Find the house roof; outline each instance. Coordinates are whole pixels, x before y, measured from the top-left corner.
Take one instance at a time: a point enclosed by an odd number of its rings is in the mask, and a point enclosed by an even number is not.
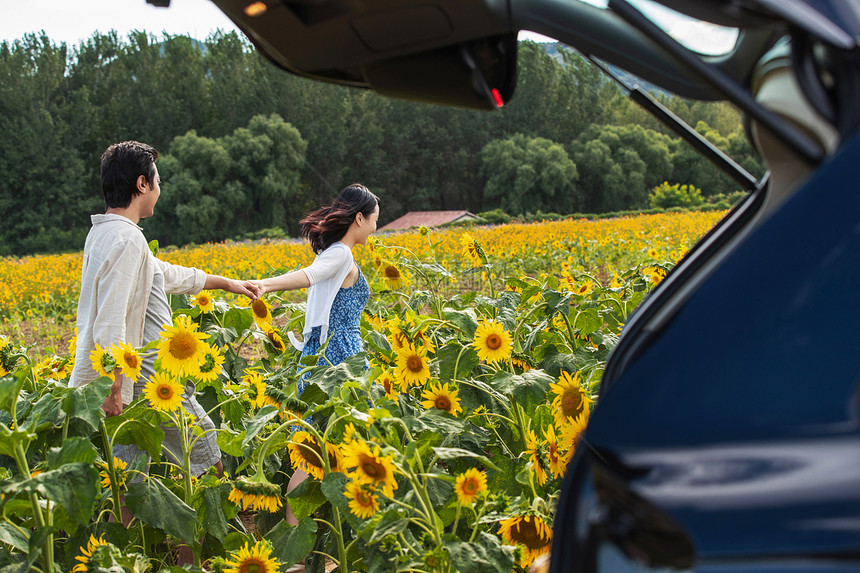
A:
[[[433,227],[462,220],[479,220],[478,216],[468,211],[462,210],[449,210],[445,211],[411,211],[380,228],[380,231],[398,230],[421,226]]]

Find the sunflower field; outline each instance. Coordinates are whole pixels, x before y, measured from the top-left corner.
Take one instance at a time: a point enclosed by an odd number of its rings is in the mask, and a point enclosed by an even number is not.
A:
[[[101,377],[84,387],[67,387],[74,354],[73,323],[80,269],[80,254],[1,259],[0,419],[0,566],[14,572],[210,570],[229,573],[275,573],[303,562],[307,571],[501,572],[526,570],[551,547],[554,509],[562,478],[594,405],[605,362],[628,318],[645,295],[723,213],[676,213],[598,221],[575,221],[411,232],[382,236],[354,252],[373,290],[360,325],[365,351],[333,367],[321,355],[304,359],[285,341],[287,333],[302,331],[305,293],[270,294],[253,304],[215,291],[171,298],[174,324],[165,326],[161,339],[139,349],[117,342],[92,354],[92,366]],[[272,243],[206,245],[159,253],[165,260],[236,278],[262,278],[309,264],[313,256],[306,244]],[[116,371],[136,379],[147,355],[156,355],[156,374],[147,380],[143,396],[114,417],[106,418],[101,408]],[[215,433],[225,471],[192,476],[190,449],[205,433]],[[190,381],[214,426],[206,429],[180,405],[183,389]],[[59,323],[50,343],[32,344],[22,324]],[[127,464],[109,454],[115,445],[135,445],[151,457]],[[165,428],[176,428],[182,439],[179,457],[162,453]],[[289,492],[286,485],[297,469],[310,478]],[[177,555],[193,554],[193,565],[177,566]],[[122,525],[121,507],[133,517],[128,529]],[[300,396],[296,391],[301,377],[309,383]]]

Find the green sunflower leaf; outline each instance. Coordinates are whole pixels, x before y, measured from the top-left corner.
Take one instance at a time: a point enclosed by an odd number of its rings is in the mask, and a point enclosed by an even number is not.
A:
[[[470,543],[461,541],[449,535],[444,541],[444,546],[448,551],[453,569],[457,571],[468,571],[472,573],[507,573],[513,570],[514,562],[514,548],[503,546],[500,539],[496,536],[480,531],[474,542]]]
[[[81,419],[85,422],[94,430],[98,428],[101,421],[104,417],[102,406],[109,393],[112,382],[108,377],[101,377],[83,386],[71,388],[62,401],[62,409],[69,417]]]
[[[159,460],[161,456],[162,444],[164,440],[164,432],[161,427],[161,417],[160,412],[149,407],[144,401],[138,401],[123,410],[120,415],[106,418],[104,422],[105,427],[114,444],[135,445],[149,453],[153,460]]]
[[[64,440],[61,446],[52,448],[48,452],[47,458],[48,466],[52,469],[57,469],[63,465],[69,463],[79,462],[90,463],[94,462],[98,456],[98,452],[93,445],[91,439],[80,437],[72,437]]]
[[[450,448],[436,447],[432,449],[440,459],[447,460],[453,460],[460,459],[464,457],[473,458],[478,460],[486,467],[494,470],[499,471],[498,466],[491,461],[485,456],[465,449],[457,448]]]
[[[28,491],[35,492],[56,502],[62,506],[76,523],[83,524],[88,523],[92,517],[96,500],[100,492],[98,470],[90,463],[82,462],[66,463],[58,469],[44,472],[22,484],[23,488]]]
[[[284,520],[275,525],[264,537],[271,542],[273,548],[272,557],[278,559],[284,571],[310,554],[316,540],[317,523],[310,517],[299,520],[298,525],[290,525]]]
[[[165,532],[189,544],[193,543],[196,518],[195,511],[168,489],[158,479],[148,479],[143,482],[130,484],[125,499],[126,504],[131,513],[145,524]]]

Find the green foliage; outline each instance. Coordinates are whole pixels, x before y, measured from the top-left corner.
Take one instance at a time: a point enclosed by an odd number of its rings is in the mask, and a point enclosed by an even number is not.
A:
[[[700,206],[704,200],[701,193],[701,190],[691,185],[680,185],[676,183],[671,186],[668,182],[664,182],[653,188],[649,199],[651,207],[669,208],[676,207],[683,207],[687,208]]]
[[[159,163],[165,186],[154,217],[143,224],[149,238],[166,245],[223,240],[278,227],[295,236],[297,220],[310,208],[329,202],[339,189],[355,180],[368,184],[383,200],[382,224],[410,210],[465,209],[476,212],[501,208],[513,216],[528,212],[617,211],[647,207],[649,189],[665,180],[696,185],[707,196],[733,192],[733,182],[621,95],[619,89],[574,50],[524,41],[519,47],[517,96],[498,112],[489,113],[385,99],[368,90],[356,90],[297,78],[270,65],[240,35],[217,33],[202,41],[168,34],[162,42],[140,30],[122,37],[117,33],[96,34],[75,46],[58,45],[42,34],[0,44],[0,213],[16,213],[0,229],[0,256],[82,249],[91,215],[103,210],[97,160],[109,143],[130,138],[153,144],[163,156]],[[737,112],[725,104],[694,102],[666,96],[662,102],[702,132],[752,173],[760,176],[764,168],[746,142]]]
[[[507,139],[490,142],[481,151],[481,173],[488,179],[483,193],[487,201],[506,212],[518,215],[533,208],[543,209],[558,208],[565,211],[571,211],[579,204],[575,184],[578,177],[577,169],[562,146],[544,138],[529,138],[521,133]]]
[[[297,201],[300,185],[300,170],[303,164],[306,145],[297,130],[276,115],[253,117],[246,128],[238,128],[231,135],[216,139],[201,137],[192,131],[173,140],[170,153],[160,160],[162,185],[165,189],[154,215],[146,224],[147,231],[170,243],[178,244],[222,240],[235,235],[256,231],[260,225],[279,226],[298,220],[303,212],[301,201]]]
[[[512,220],[511,216],[506,213],[501,209],[492,209],[494,210],[484,211],[477,215],[490,224],[503,224],[508,223]]]
[[[592,125],[571,143],[571,154],[580,172],[580,186],[584,199],[581,210],[592,212],[598,212],[645,207],[648,202],[648,193],[651,188],[671,176],[672,160],[670,149],[671,139],[661,133],[635,125],[618,126],[608,125]]]

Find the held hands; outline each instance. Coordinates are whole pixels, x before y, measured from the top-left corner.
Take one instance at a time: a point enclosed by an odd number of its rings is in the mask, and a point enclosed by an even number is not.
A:
[[[261,279],[252,280],[248,281],[258,289],[258,295],[252,299],[252,301],[258,299],[264,295],[267,291]]]
[[[259,299],[265,292],[258,283],[260,282],[248,280],[244,281],[234,280],[230,280],[224,290],[237,294],[245,295],[252,301]]]

